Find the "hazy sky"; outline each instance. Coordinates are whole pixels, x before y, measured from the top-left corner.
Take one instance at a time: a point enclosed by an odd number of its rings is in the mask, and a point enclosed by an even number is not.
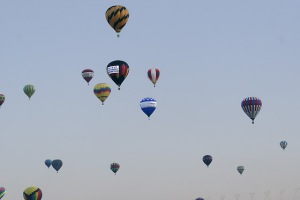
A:
[[[285,199],[293,200],[300,199],[300,192],[296,198],[295,189],[300,187],[300,129],[299,125],[300,45],[300,0],[254,0],[248,1],[232,0],[148,1],[132,0],[128,1],[80,0],[0,0],[0,93],[5,94],[6,100],[0,109],[1,145],[0,186],[4,186],[7,191],[4,200],[22,199],[22,191],[29,186],[39,186],[43,192],[43,200],[80,200],[85,199],[120,200],[193,200],[199,197],[214,200],[226,196],[225,200],[234,198],[239,193],[242,200],[251,199],[249,194],[255,192],[255,199],[265,199],[265,191],[270,191],[270,199],[279,199],[280,191],[284,191]],[[130,15],[128,23],[122,31],[119,39],[106,21],[105,12],[111,5],[123,5],[128,8]],[[123,60],[129,64],[130,72],[119,90],[106,73],[107,64],[115,60]],[[250,95],[262,99],[263,106],[253,125],[240,106],[241,101]],[[93,93],[93,86],[102,82],[109,83],[113,91],[103,106]],[[141,110],[139,103],[144,96],[157,99],[158,107],[149,120]],[[162,73],[155,89],[146,74],[148,69],[158,67]],[[44,159],[63,159],[64,165],[57,174],[54,169],[45,167]],[[81,76],[81,71],[89,67],[96,72],[89,86]],[[22,90],[26,84],[35,84],[36,92],[30,101]],[[202,157],[208,153],[214,158],[209,168],[202,162]],[[109,169],[111,162],[118,162],[121,167],[116,176]],[[245,170],[242,176],[235,170],[238,165],[245,165]],[[289,144],[284,152],[278,143],[285,139]]]

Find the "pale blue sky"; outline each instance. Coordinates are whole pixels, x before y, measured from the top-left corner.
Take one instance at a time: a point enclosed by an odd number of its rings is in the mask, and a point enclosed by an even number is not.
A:
[[[0,0],[0,93],[5,94],[6,100],[0,109],[2,161],[0,167],[1,173],[0,186],[4,186],[8,192],[2,199],[9,200],[22,199],[22,193],[25,188],[32,185],[40,187],[43,192],[43,200],[80,200],[84,199],[123,200],[193,200],[199,197],[209,197],[213,200],[225,195],[227,199],[234,199],[234,194],[240,194],[243,200],[251,199],[249,193],[256,192],[256,199],[264,199],[264,191],[271,191],[271,199],[278,199],[280,190],[285,189],[286,199],[295,200],[294,189],[299,187],[300,152],[299,101],[300,27],[300,0],[233,1],[201,0],[179,1],[155,0],[150,1],[54,0]],[[105,12],[111,5],[125,5],[131,15],[119,38],[105,20]],[[105,72],[107,64],[118,59],[126,61],[130,67],[129,75],[122,85],[120,92]],[[263,102],[262,108],[253,125],[240,106],[241,101],[248,96],[258,96]],[[93,93],[93,86],[103,81],[111,85],[113,91],[103,106]],[[149,121],[139,106],[140,99],[150,96],[156,99],[159,105]],[[64,164],[58,174],[44,165],[44,159],[62,159]],[[146,76],[147,70],[154,67],[161,69],[161,76],[155,88]],[[96,71],[89,87],[81,76],[81,71],[87,67]],[[23,86],[29,83],[35,85],[36,92],[30,101],[23,92]],[[204,165],[201,157],[209,153],[214,159],[209,168]],[[121,167],[116,176],[110,171],[109,164],[117,161]],[[288,141],[288,148],[284,152],[278,144],[282,140]],[[236,169],[238,165],[245,165],[244,175],[240,176]]]

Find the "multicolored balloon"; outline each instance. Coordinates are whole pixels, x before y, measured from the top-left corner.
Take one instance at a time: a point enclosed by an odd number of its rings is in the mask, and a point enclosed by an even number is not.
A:
[[[145,97],[147,98],[143,98],[140,102],[140,105],[141,109],[148,117],[149,120],[151,115],[154,112],[157,106],[157,103],[155,99],[150,97]]]
[[[238,172],[242,175],[242,174],[244,170],[244,166],[238,166],[237,169]]]
[[[2,199],[2,198],[6,193],[6,189],[4,187],[0,187],[0,199]]]
[[[155,88],[155,85],[159,78],[160,74],[160,73],[159,69],[155,68],[151,68],[153,69],[149,69],[147,73],[148,77],[150,80],[154,85]]]
[[[40,188],[36,187],[29,187],[25,189],[23,193],[24,200],[41,200],[42,198],[42,192]]]
[[[107,65],[107,73],[110,78],[114,81],[117,86],[118,84],[118,88],[120,91],[120,87],[123,82],[127,76],[129,72],[129,65],[125,62],[120,60],[116,60],[111,62]]]
[[[241,103],[241,106],[243,110],[247,115],[251,120],[252,118],[252,124],[254,124],[254,120],[255,118],[258,114],[262,106],[262,102],[259,98],[255,97],[247,97],[249,98],[245,98]]]
[[[286,141],[282,141],[281,140],[280,145],[283,150],[285,150],[286,146],[287,148],[288,143]]]
[[[116,32],[118,37],[119,37],[119,34],[124,26],[125,26],[129,18],[129,12],[126,7],[120,5],[116,5],[114,6],[110,6],[112,7],[108,8],[105,15],[106,15],[106,19],[109,24]]]
[[[85,79],[89,86],[89,83],[93,77],[94,75],[94,71],[90,69],[86,69],[82,71],[82,77]]]
[[[113,163],[110,165],[110,169],[115,173],[115,176],[118,170],[119,170],[120,166],[118,163]]]
[[[209,166],[212,161],[212,156],[208,155],[205,155],[202,160],[203,160],[203,161],[207,166],[208,168]]]
[[[100,83],[96,85],[95,85],[94,89],[94,93],[98,99],[102,102],[102,105],[104,105],[104,101],[107,99],[111,92],[111,88],[110,87],[107,83]]]
[[[45,165],[49,168],[52,164],[52,160],[48,159],[46,160],[45,161]]]
[[[25,94],[29,97],[29,101],[31,97],[35,92],[35,88],[34,85],[33,85],[27,84],[29,85],[24,86],[23,90]]]
[[[5,101],[5,95],[1,94],[0,95],[0,108]]]
[[[52,161],[52,166],[57,172],[58,174],[58,172],[62,166],[63,164],[63,163],[60,159],[56,159]]]

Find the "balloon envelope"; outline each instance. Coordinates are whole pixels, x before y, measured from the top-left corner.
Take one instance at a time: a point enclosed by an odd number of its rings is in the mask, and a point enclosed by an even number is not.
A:
[[[6,191],[4,187],[0,187],[0,199],[5,195]]]
[[[123,82],[127,76],[129,72],[129,65],[124,61],[118,60],[114,60],[116,61],[113,61],[108,64],[106,69],[107,71],[108,76],[114,81],[117,86],[118,84],[118,89],[120,89],[120,87]]]
[[[117,163],[113,163],[110,165],[110,169],[116,174],[120,167],[121,166]]]
[[[147,73],[148,77],[150,80],[154,85],[155,88],[155,85],[158,79],[159,79],[160,73],[159,69],[155,68],[151,68],[153,69],[149,69]]]
[[[106,15],[106,19],[110,26],[118,33],[120,33],[122,29],[126,24],[129,18],[129,12],[126,7],[120,5],[116,5],[108,8],[105,15]],[[119,37],[119,34],[118,35]]]
[[[287,148],[288,143],[286,141],[282,141],[281,140],[280,145],[283,150],[285,150],[286,146]]]
[[[35,89],[34,85],[29,85],[31,84],[24,86],[23,90],[24,92],[29,98],[29,100],[34,93],[35,93]]]
[[[206,155],[203,157],[203,161],[207,166],[208,167],[212,161],[212,156],[208,155]]]
[[[82,76],[86,81],[88,83],[89,85],[89,83],[93,77],[94,75],[94,71],[90,69],[86,69],[82,71]]]
[[[142,111],[149,117],[151,116],[151,115],[155,110],[157,106],[157,103],[155,99],[150,97],[145,97],[147,98],[143,98],[140,102],[140,106]]]
[[[103,105],[105,100],[107,99],[111,92],[111,89],[109,85],[105,83],[100,83],[94,86],[94,93],[98,99],[102,102],[102,106]]]
[[[41,192],[40,188],[36,187],[29,187],[25,189],[23,193],[24,200],[41,200],[42,198],[42,190]]]
[[[262,106],[262,102],[259,98],[255,97],[249,97],[247,98],[246,98],[241,102],[241,106],[243,110],[252,121],[252,124],[254,124],[254,120],[258,114]]]
[[[52,162],[52,160],[48,159],[46,160],[45,161],[45,165],[49,168],[51,166]]]
[[[239,166],[238,165],[237,170],[240,174],[242,174],[244,170],[244,166]]]
[[[56,159],[52,161],[52,167],[58,172],[61,167],[62,167],[63,163],[60,159]]]
[[[204,200],[204,199],[200,197],[201,198],[194,199],[197,200]]]
[[[0,108],[1,106],[5,101],[5,95],[1,94],[0,95]]]

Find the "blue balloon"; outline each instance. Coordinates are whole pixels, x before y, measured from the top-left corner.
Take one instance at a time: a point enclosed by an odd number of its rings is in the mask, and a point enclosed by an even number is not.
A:
[[[212,156],[208,155],[206,155],[203,157],[203,161],[207,166],[208,167],[212,161]]]
[[[204,199],[200,197],[195,200],[204,200]]]
[[[46,160],[45,161],[45,165],[49,168],[51,166],[52,162],[52,160],[48,159]]]
[[[52,167],[58,172],[61,167],[62,167],[63,163],[61,160],[57,159],[55,160],[53,160],[52,163]]]
[[[140,106],[143,112],[150,118],[151,114],[155,111],[157,104],[156,100],[152,98],[148,97],[144,98],[140,101]]]

